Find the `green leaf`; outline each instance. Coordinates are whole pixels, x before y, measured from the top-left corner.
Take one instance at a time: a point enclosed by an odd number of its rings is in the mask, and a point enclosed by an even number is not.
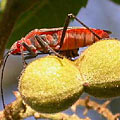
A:
[[[5,7],[7,0],[2,0],[0,3],[0,11],[3,11]]]
[[[110,0],[118,4],[120,4],[120,0]]]
[[[0,21],[2,17],[2,14],[4,10],[7,0],[4,0],[0,1]]]
[[[79,12],[80,8],[85,7],[87,3],[87,0],[54,0],[41,0],[30,9],[22,14],[22,15],[17,21],[13,31],[9,39],[10,39],[8,46],[9,47],[16,41],[20,39],[26,35],[29,32],[34,29],[38,28],[38,29],[42,28],[59,27],[64,25],[65,19],[68,13],[72,13],[76,15]]]

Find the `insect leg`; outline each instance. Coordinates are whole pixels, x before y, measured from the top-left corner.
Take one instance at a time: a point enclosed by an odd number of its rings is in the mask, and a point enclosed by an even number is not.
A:
[[[23,54],[23,60],[26,61],[24,60],[29,59],[33,58],[37,56],[37,55],[38,54],[33,51],[34,47],[32,50],[32,46],[27,45],[24,41],[22,44],[27,50],[28,52],[29,50],[30,55],[29,56],[25,56],[25,58]]]
[[[67,28],[70,22],[70,17],[68,15],[65,20],[64,28],[63,29],[60,42],[60,46],[59,51],[62,46],[64,41],[64,40]]]
[[[50,47],[48,43],[43,40],[42,37],[36,35],[35,38],[37,41],[43,48],[44,49],[46,50],[47,49],[49,53],[51,52],[55,54],[57,56],[61,58],[63,58],[63,57]]]
[[[46,45],[44,45],[46,41],[46,44],[48,44],[46,40],[45,41],[45,37],[41,36],[37,36],[36,34],[35,39],[37,42],[38,42],[42,49],[44,54],[47,53],[48,53],[48,51]]]
[[[21,48],[21,53],[23,65],[23,68],[26,68],[27,64],[24,58],[24,55],[22,45],[21,47],[20,50]]]

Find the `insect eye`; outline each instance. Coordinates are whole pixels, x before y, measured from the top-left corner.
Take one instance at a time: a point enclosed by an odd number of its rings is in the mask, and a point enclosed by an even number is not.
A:
[[[21,44],[20,42],[17,42],[17,48],[20,48]]]

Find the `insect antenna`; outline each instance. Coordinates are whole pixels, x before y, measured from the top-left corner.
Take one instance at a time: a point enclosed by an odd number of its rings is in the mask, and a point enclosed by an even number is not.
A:
[[[0,84],[1,82],[0,86],[1,92],[1,97],[4,110],[5,108],[5,103],[4,98],[3,85],[3,79],[5,66],[8,58],[11,53],[12,50],[8,51],[4,56],[2,61],[3,63],[3,65],[1,73],[1,79]]]

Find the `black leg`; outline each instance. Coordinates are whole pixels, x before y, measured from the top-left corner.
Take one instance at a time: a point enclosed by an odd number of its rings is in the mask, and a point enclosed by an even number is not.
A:
[[[37,56],[28,55],[24,57],[24,61],[25,60],[31,59],[36,57]]]
[[[23,52],[22,46],[21,49],[22,61],[23,61],[24,69],[27,65],[27,62],[24,60],[28,59],[33,58],[37,56],[37,53],[36,53],[32,50],[35,49],[35,48],[32,49],[32,46],[27,45],[24,41],[22,44],[27,50],[30,54],[30,55],[25,57],[24,55],[25,55]]]
[[[47,42],[45,42],[42,38],[42,37],[36,35],[35,38],[39,44],[40,44],[43,49],[44,51],[45,49],[45,53],[47,49],[48,53],[52,53],[51,52],[55,54],[57,56],[61,58],[63,58],[63,57],[50,47]]]
[[[26,68],[27,64],[24,58],[24,55],[23,50],[21,45],[21,53],[23,65],[23,68]]]
[[[70,22],[70,18],[71,17],[67,16],[65,21],[64,28],[63,29],[61,38],[60,43],[60,48],[59,49],[62,47],[64,40],[67,29]]]
[[[75,19],[77,21],[86,28],[92,33],[94,34],[92,35],[94,35],[99,39],[103,39],[100,37],[93,31],[87,26],[82,22],[74,15],[71,13],[72,14],[68,14],[66,20],[65,19],[65,24],[63,30],[60,43],[60,48],[59,49],[62,47],[64,40],[66,32],[67,29],[71,18]]]
[[[28,45],[24,42],[21,44],[28,50],[26,51],[30,51],[29,52],[32,56],[36,57],[38,55],[32,50],[36,48]]]
[[[48,49],[47,51],[48,47],[47,49],[48,43],[46,42],[44,42],[46,38],[45,38],[41,36],[37,36],[36,34],[35,39],[37,41],[41,47],[43,51],[43,53],[48,53]]]

